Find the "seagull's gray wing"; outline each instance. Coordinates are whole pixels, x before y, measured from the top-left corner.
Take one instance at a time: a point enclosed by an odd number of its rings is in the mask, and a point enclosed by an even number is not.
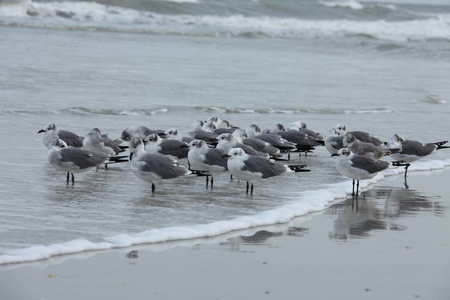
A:
[[[379,146],[383,145],[383,142],[380,140],[370,135],[369,133],[361,131],[352,131],[348,133],[351,133],[357,139],[363,142],[374,144],[374,145]]]
[[[92,152],[84,149],[76,148],[66,148],[60,151],[60,163],[72,163],[77,166],[81,169],[85,169],[97,166],[103,163],[109,159],[109,155],[102,153]]]
[[[149,172],[154,173],[158,175],[163,179],[170,179],[185,175],[188,173],[187,169],[183,167],[178,165],[174,160],[164,155],[160,154],[153,154],[147,153],[139,156],[139,161],[144,162],[141,168],[143,172]]]
[[[228,170],[227,163],[227,158],[223,157],[226,153],[222,150],[221,149],[211,148],[205,155],[205,159],[204,163],[208,165],[215,165],[220,166],[225,168],[225,170]]]
[[[355,154],[351,159],[352,165],[353,167],[364,170],[371,174],[382,171],[383,170],[388,168],[390,164],[389,162],[380,160],[373,159],[369,157],[361,155],[357,155]]]
[[[105,146],[112,148],[116,155],[124,151],[123,149],[119,147],[119,144],[115,141],[112,140],[106,136],[102,136],[102,141],[103,141]]]
[[[253,173],[261,173],[263,178],[267,178],[279,175],[287,171],[287,170],[284,164],[273,162],[265,158],[258,156],[251,156],[246,160],[244,161],[244,165],[242,169],[243,170],[249,171]]]
[[[161,149],[159,152],[162,154],[171,155],[176,157],[180,159],[182,158],[186,158],[188,154],[189,150],[189,148],[186,143],[176,140],[163,140],[161,144],[160,145]]]
[[[423,144],[417,141],[407,140],[406,140],[401,143],[402,149],[401,154],[414,155],[421,157],[426,156],[432,153],[437,147],[434,143]]]
[[[243,140],[243,144],[251,146],[253,148],[258,151],[262,152],[267,153],[272,156],[281,156],[279,149],[271,145],[269,145],[264,141],[259,139],[253,138],[250,138]]]
[[[284,139],[279,135],[277,134],[262,133],[255,136],[256,138],[260,139],[269,143],[273,146],[281,150],[295,150],[296,148],[295,144]]]
[[[83,138],[72,132],[64,130],[59,130],[58,133],[58,137],[64,141],[69,146],[80,148],[82,147],[83,139]]]

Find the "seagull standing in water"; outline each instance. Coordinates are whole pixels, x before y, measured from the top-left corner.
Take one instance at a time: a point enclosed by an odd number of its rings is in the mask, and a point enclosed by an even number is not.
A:
[[[331,156],[339,156],[335,162],[337,171],[345,176],[353,179],[353,184],[352,195],[358,197],[359,189],[359,181],[362,179],[368,179],[372,178],[377,175],[377,173],[384,170],[388,168],[390,164],[389,162],[379,160],[366,156],[352,153],[348,148],[342,148],[336,153]],[[356,194],[355,191],[355,179],[357,182]]]
[[[200,172],[196,174],[206,176],[206,187],[208,187],[209,176],[211,176],[211,188],[213,188],[214,178],[213,180],[213,175],[222,173],[228,171],[227,162],[227,158],[223,156],[226,154],[223,150],[215,148],[210,148],[206,142],[202,140],[195,140],[188,144],[190,148],[188,155],[189,166],[191,171]]]
[[[66,183],[69,184],[70,173],[71,175],[72,184],[74,184],[74,173],[85,172],[92,168],[107,162],[109,159],[109,154],[94,152],[80,148],[68,147],[66,143],[59,138],[55,137],[49,145],[48,148],[48,157],[49,163],[55,168],[67,172],[67,178]]]
[[[231,174],[241,180],[247,181],[246,190],[246,195],[249,191],[250,186],[250,195],[253,195],[254,186],[252,182],[261,181],[273,177],[281,175],[285,173],[294,171],[298,172],[305,166],[289,166],[285,164],[273,161],[264,157],[251,155],[246,154],[242,148],[233,148],[225,155],[228,159],[227,165]]]
[[[362,142],[358,140],[350,133],[346,133],[343,138],[343,144],[344,148],[350,149],[353,153],[361,155],[365,155],[374,158],[379,159],[384,156],[388,155],[392,152],[384,146],[376,146],[371,143]]]
[[[268,143],[277,148],[281,151],[293,151],[297,150],[296,144],[289,141],[277,134],[273,133],[262,133],[260,127],[255,124],[252,124],[247,127],[246,131],[249,137],[260,139]]]
[[[271,145],[271,144],[260,139],[255,138],[251,138],[249,137],[244,129],[236,129],[232,134],[238,143],[242,143],[243,144],[251,147],[257,151],[259,152],[266,153],[272,158],[275,159],[279,159],[282,155],[279,149]]]
[[[238,141],[231,133],[222,133],[217,138],[219,141],[216,147],[218,149],[220,149],[227,153],[233,148],[242,148],[247,154],[263,156],[268,158],[271,156],[270,155],[264,152],[259,152],[257,151],[252,147],[239,142]]]
[[[134,174],[141,179],[152,183],[152,193],[155,193],[155,183],[159,183],[176,179],[182,176],[190,175],[191,173],[186,167],[179,165],[176,161],[165,155],[157,153],[155,154],[147,153],[144,148],[144,143],[140,138],[136,137],[130,140],[130,157],[131,167]]]
[[[110,139],[105,135],[101,135],[101,131],[97,128],[93,128],[85,137],[82,144],[84,149],[94,152],[103,153],[109,155],[111,161],[120,162],[124,162],[128,161],[126,156],[117,156],[117,154],[126,151],[119,147],[117,142]],[[108,169],[107,164],[105,164],[105,168]]]
[[[363,131],[353,131],[347,132],[345,124],[336,124],[335,128],[339,135],[343,136],[347,133],[351,133],[357,139],[363,142],[370,143],[371,143],[377,146],[382,146],[384,143],[379,139],[372,136],[368,133]]]
[[[394,165],[397,166],[405,166],[405,171],[404,175],[406,179],[408,167],[413,162],[429,155],[436,150],[440,149],[449,148],[448,146],[443,146],[449,141],[444,141],[433,143],[423,143],[416,141],[410,140],[406,140],[398,134],[394,134],[387,142],[387,146],[392,152],[391,157],[395,160]]]
[[[340,149],[344,148],[343,141],[344,136],[340,135],[338,131],[334,128],[332,128],[325,133],[324,138],[325,136],[324,141],[326,149],[331,153],[329,154],[336,154],[339,150]]]
[[[172,156],[178,159],[183,159],[187,157],[189,150],[189,146],[184,142],[178,140],[162,139],[159,135],[155,134],[151,134],[145,138],[144,143],[145,141],[145,148],[146,152],[153,153],[158,153]]]
[[[70,131],[62,130],[59,129],[54,123],[50,123],[50,124],[45,125],[42,129],[37,132],[40,133],[44,133],[43,140],[44,146],[48,147],[55,137],[57,137],[62,140],[69,146],[78,148],[83,146],[83,138],[76,134]]]
[[[128,142],[135,137],[137,137],[143,140],[149,135],[152,134],[163,134],[165,130],[153,130],[148,128],[144,126],[132,126],[130,127],[129,127],[124,130],[123,131],[121,135],[121,139]]]

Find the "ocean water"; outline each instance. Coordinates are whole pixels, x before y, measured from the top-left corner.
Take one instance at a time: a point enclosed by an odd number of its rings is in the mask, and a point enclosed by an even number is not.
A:
[[[38,132],[46,123],[54,122],[58,127],[84,135],[95,126],[116,139],[128,126],[143,125],[155,129],[177,128],[186,134],[195,121],[215,116],[244,128],[254,122],[264,129],[301,120],[320,134],[342,122],[351,130],[365,130],[385,141],[396,132],[408,139],[433,142],[449,139],[450,7],[445,1],[390,1],[231,1],[173,0],[169,1],[132,1],[66,2],[0,1],[0,96],[1,150],[4,158],[0,161],[0,264],[23,262],[49,258],[56,255],[150,243],[214,236],[242,229],[287,222],[293,218],[324,209],[333,203],[344,200],[351,191],[351,181],[336,172],[333,160],[323,146],[306,157],[293,156],[292,162],[307,164],[311,172],[291,174],[256,184],[254,196],[245,196],[245,182],[230,181],[227,174],[216,176],[214,190],[206,190],[204,178],[195,177],[183,178],[176,183],[158,185],[154,196],[149,184],[134,176],[127,163],[76,174],[75,185],[65,185],[65,174],[52,168],[47,162],[47,151]],[[442,150],[411,166],[410,171],[442,169],[450,166],[450,151]],[[363,183],[364,189],[369,189],[386,176],[402,176],[403,168],[392,168]]]

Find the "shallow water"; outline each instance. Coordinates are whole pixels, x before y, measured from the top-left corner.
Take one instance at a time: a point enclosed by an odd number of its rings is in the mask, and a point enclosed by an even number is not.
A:
[[[134,234],[159,228],[168,235],[154,234],[158,240],[219,234],[241,227],[281,222],[291,217],[292,212],[284,214],[276,210],[286,205],[297,205],[294,215],[323,209],[343,195],[351,186],[347,179],[338,174],[327,150],[320,148],[306,158],[295,158],[293,162],[306,163],[311,172],[288,175],[255,185],[254,197],[245,196],[245,183],[231,182],[226,174],[216,177],[214,191],[205,190],[204,178],[184,178],[173,184],[158,184],[155,196],[151,194],[151,186],[133,175],[127,163],[76,175],[75,186],[65,186],[65,173],[54,170],[47,162],[47,152],[37,132],[47,123],[54,122],[61,128],[84,135],[95,126],[116,139],[126,127],[138,124],[157,129],[178,128],[186,134],[195,120],[217,116],[245,129],[251,122],[267,128],[302,120],[312,129],[322,133],[339,123],[346,123],[348,130],[366,130],[385,141],[396,132],[407,138],[430,142],[448,139],[448,102],[450,98],[448,40],[430,38],[395,41],[358,35],[321,35],[315,38],[222,35],[212,36],[200,30],[195,34],[142,34],[109,30],[85,30],[83,21],[70,27],[64,20],[48,18],[31,25],[36,20],[29,16],[14,19],[15,25],[8,24],[10,17],[1,17],[0,35],[8,38],[0,40],[1,65],[0,80],[0,119],[3,159],[0,163],[0,182],[1,250],[21,249],[36,245],[56,245],[79,239],[88,240],[95,245],[69,246],[74,252],[104,246],[105,239],[120,246],[154,239],[145,235],[142,241]],[[428,160],[437,161],[438,169],[448,165],[449,152],[444,150],[435,153]],[[43,251],[32,248],[24,257],[45,258]],[[219,222],[257,215],[257,221],[251,218],[223,224]],[[421,171],[437,167],[434,163],[420,165]],[[344,182],[331,192],[329,184]],[[97,25],[110,26],[110,22],[97,21]],[[213,224],[206,229],[202,231],[201,224]],[[122,23],[113,19],[117,27]]]

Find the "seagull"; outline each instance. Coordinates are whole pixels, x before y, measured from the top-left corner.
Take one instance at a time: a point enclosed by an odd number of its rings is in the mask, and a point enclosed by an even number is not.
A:
[[[286,140],[295,144],[296,146],[296,150],[300,152],[305,152],[305,154],[315,149],[314,147],[323,145],[323,141],[317,140],[304,132],[299,130],[287,130],[282,124],[278,123],[275,128],[272,132],[277,134]]]
[[[268,158],[271,156],[265,152],[261,152],[257,151],[252,147],[239,142],[238,141],[232,134],[228,133],[223,133],[218,136],[218,140],[219,140],[218,144],[216,146],[217,149],[220,149],[227,153],[233,148],[242,148],[247,154],[254,155],[263,156]]]
[[[166,139],[173,140],[184,141],[182,142],[188,143],[195,139],[194,138],[182,135],[177,128],[171,128],[167,130],[166,130],[163,135]]]
[[[363,131],[349,131],[351,132],[347,132],[355,136],[355,138],[363,142],[371,143],[377,146],[382,146],[384,143],[380,140],[379,139],[372,136],[368,133]],[[339,135],[343,136],[347,133],[345,124],[336,124],[335,128],[339,134]]]
[[[206,142],[202,140],[194,140],[188,144],[190,148],[188,155],[189,166],[191,171],[195,172],[199,175],[206,175],[206,187],[208,187],[209,176],[211,176],[211,188],[213,188],[213,181],[214,183],[213,175],[221,173],[228,171],[227,162],[227,158],[222,156],[226,154],[223,150],[215,148],[210,148]]]
[[[249,183],[251,183],[250,195],[253,195],[254,186],[253,181],[261,181],[265,179],[281,175],[285,173],[294,171],[299,172],[301,168],[306,166],[289,166],[285,164],[273,161],[269,159],[259,156],[249,155],[241,148],[233,148],[224,156],[229,158],[227,164],[228,168],[232,175],[239,179],[247,181],[246,194],[249,192]]]
[[[386,169],[389,167],[390,163],[386,161],[379,160],[366,156],[352,153],[350,149],[346,148],[342,148],[336,153],[331,156],[339,156],[335,163],[338,172],[345,176],[353,179],[353,184],[352,195],[358,197],[359,189],[359,181],[362,179],[369,179],[374,177],[377,173]],[[355,194],[355,179],[357,182],[357,188]]]
[[[133,138],[138,136],[141,140],[145,139],[148,135],[155,133],[156,134],[162,134],[165,132],[162,130],[152,130],[144,126],[132,126],[127,128],[122,132],[121,139],[125,141],[129,141]]]
[[[325,136],[324,140],[326,149],[332,154],[334,154],[338,152],[338,150],[344,148],[343,141],[344,136],[341,136],[338,131],[334,128],[332,128],[326,132],[324,136]]]
[[[343,144],[344,148],[348,148],[353,153],[361,155],[365,155],[376,159],[380,159],[382,157],[390,154],[392,152],[384,146],[376,146],[371,143],[362,142],[358,140],[350,133],[346,133],[343,138]]]
[[[251,137],[257,138],[269,143],[273,146],[281,150],[282,151],[293,151],[297,150],[295,143],[290,142],[283,138],[279,135],[272,133],[261,133],[261,131],[260,127],[254,124],[252,124],[247,127],[246,131],[250,138]]]
[[[105,135],[101,135],[101,131],[97,128],[93,128],[85,137],[82,144],[84,149],[94,152],[106,154],[110,156],[110,160],[117,162],[123,162],[128,161],[126,156],[117,156],[117,154],[126,151],[119,147],[117,142],[110,139]],[[105,164],[105,168],[108,169],[107,164]]]
[[[221,120],[216,124],[216,128],[213,132],[219,135],[225,133],[233,133],[238,127],[231,125],[231,123],[229,121],[225,120]]]
[[[95,152],[105,153],[111,156],[115,156],[120,153],[125,151],[119,147],[119,143],[116,142],[108,138],[107,135],[101,135],[101,131],[97,128],[92,128],[88,133],[83,140],[82,145],[84,149],[89,150]]]
[[[178,140],[162,139],[159,135],[155,134],[151,134],[144,139],[145,146],[145,151],[151,153],[158,153],[166,155],[170,155],[178,159],[188,158],[187,157],[189,150],[188,145],[184,142]]]
[[[44,146],[48,147],[55,137],[57,137],[64,141],[68,146],[75,147],[82,147],[83,138],[72,132],[70,131],[62,130],[58,129],[54,123],[50,123],[50,124],[45,125],[42,129],[38,131],[38,135],[40,133],[44,133],[43,140]]]
[[[313,138],[318,141],[322,141],[322,146],[323,144],[323,137],[315,131],[308,129],[306,123],[299,121],[288,124],[290,125],[289,126],[288,130],[295,130],[302,131]]]
[[[157,153],[158,154],[147,153],[144,148],[144,143],[140,138],[136,137],[130,140],[130,157],[131,167],[134,174],[141,179],[152,183],[152,192],[154,195],[155,189],[155,183],[159,184],[164,181],[174,180],[182,176],[190,175],[191,173],[186,167],[179,165],[176,161],[165,155]]]
[[[279,149],[271,145],[271,144],[260,139],[255,138],[251,138],[249,137],[244,129],[237,129],[232,134],[235,139],[239,142],[245,145],[247,145],[259,152],[267,153],[272,159],[279,159],[282,155]]]
[[[68,147],[64,141],[56,137],[54,137],[48,148],[48,159],[50,164],[56,169],[67,172],[67,178],[66,183],[69,184],[70,173],[71,175],[72,184],[74,184],[74,173],[83,172],[107,162],[110,158],[108,154],[95,152],[80,148]]]
[[[213,122],[213,121],[210,120],[206,122],[200,121],[198,121],[195,123],[192,131],[188,133],[191,137],[197,140],[202,140],[208,143],[209,144],[213,144],[213,145],[217,144],[217,136],[219,135],[213,132],[216,128]]]
[[[404,175],[406,179],[408,167],[413,162],[431,154],[436,150],[450,147],[444,145],[449,141],[444,141],[433,143],[422,143],[418,141],[410,140],[406,140],[398,134],[394,134],[387,142],[387,146],[392,152],[391,157],[395,160],[394,165],[397,166],[405,166],[405,171]]]

